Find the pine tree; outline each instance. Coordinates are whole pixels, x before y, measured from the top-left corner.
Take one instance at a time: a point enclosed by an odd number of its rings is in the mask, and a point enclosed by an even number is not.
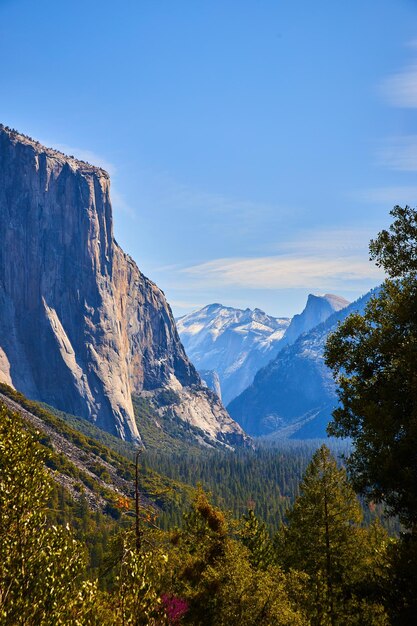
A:
[[[239,537],[242,542],[249,550],[249,560],[253,566],[260,569],[265,569],[274,563],[274,556],[273,545],[265,524],[255,516],[253,509],[249,509],[248,513],[243,515],[241,519],[241,523],[239,531]]]
[[[198,626],[256,626],[263,624],[270,626],[307,626],[308,620],[293,598],[299,591],[304,579],[302,575],[297,574],[287,575],[278,567],[271,567],[264,570],[254,567],[250,561],[250,552],[242,543],[233,539],[229,520],[223,512],[211,504],[205,493],[199,490],[190,512],[186,517],[184,529],[173,534],[172,540],[175,547],[168,558],[172,569],[173,587],[171,591],[174,597],[180,598],[189,606],[180,623]]]
[[[308,610],[313,626],[344,626],[348,624],[374,624],[380,626],[386,623],[382,608],[376,603],[370,602],[356,593],[360,588],[360,583],[369,573],[369,565],[365,558],[369,553],[369,546],[365,550],[368,534],[360,526],[362,519],[361,507],[353,490],[347,480],[345,470],[338,467],[336,461],[324,444],[315,454],[306,472],[300,487],[301,492],[288,516],[288,526],[284,527],[278,541],[279,558],[287,569],[293,568],[307,573],[310,581],[309,587]]]

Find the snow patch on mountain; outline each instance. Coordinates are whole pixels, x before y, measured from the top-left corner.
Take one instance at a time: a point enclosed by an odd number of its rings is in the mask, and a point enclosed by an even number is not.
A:
[[[222,399],[228,403],[252,383],[257,371],[269,363],[284,347],[293,343],[302,335],[327,319],[330,315],[343,309],[349,304],[347,300],[334,294],[316,295],[310,294],[303,312],[291,318],[270,316],[258,308],[241,310],[215,303],[176,320],[181,340],[188,356],[200,373],[209,371],[217,373],[220,383]],[[213,389],[213,384],[208,381],[208,386]]]
[[[212,371],[216,372],[220,381],[221,392],[224,402],[228,402],[251,383],[257,371],[277,354],[278,345],[290,323],[290,319],[270,316],[258,308],[241,310],[215,303],[207,306],[202,309],[178,319],[177,326],[182,342],[189,357],[200,372]]]

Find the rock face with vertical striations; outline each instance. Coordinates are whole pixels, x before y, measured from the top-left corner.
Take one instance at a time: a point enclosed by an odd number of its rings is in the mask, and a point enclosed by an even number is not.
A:
[[[145,392],[152,398],[162,388],[176,388],[179,416],[202,429],[214,441],[239,443],[245,440],[242,430],[229,416],[221,404],[213,401],[212,394],[202,386],[199,376],[183,350],[170,309],[161,290],[141,273],[131,258],[122,251],[113,238],[109,175],[105,171],[45,147],[27,137],[0,125],[0,380],[14,386],[28,396],[93,421],[103,429],[129,440],[141,440],[133,412],[131,395]]]

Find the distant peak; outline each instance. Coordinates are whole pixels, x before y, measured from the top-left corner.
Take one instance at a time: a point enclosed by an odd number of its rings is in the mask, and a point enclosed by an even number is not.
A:
[[[347,300],[341,296],[340,296],[333,294],[325,294],[324,297],[336,310],[340,310],[344,308],[350,304],[350,301]]]
[[[325,294],[309,294],[307,300],[307,306],[315,302],[320,301],[324,301],[328,303],[331,307],[338,311],[344,308],[350,304],[350,302],[341,296],[335,294],[331,294],[327,293]]]

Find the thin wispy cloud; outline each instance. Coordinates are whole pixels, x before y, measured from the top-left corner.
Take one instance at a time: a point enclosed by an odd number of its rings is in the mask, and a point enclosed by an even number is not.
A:
[[[417,135],[411,132],[383,139],[376,151],[376,161],[378,165],[394,172],[417,172]],[[407,44],[413,52],[414,60],[403,69],[388,76],[380,86],[382,94],[388,104],[394,107],[407,108],[417,108],[417,60],[415,59],[417,47],[417,41],[413,40]],[[391,207],[395,205],[407,205],[415,206],[417,199],[417,185],[406,185],[388,186],[364,190],[360,195],[362,200],[370,203],[387,205]]]
[[[417,108],[417,62],[414,62],[404,69],[387,77],[383,82],[381,86],[381,91],[386,100],[393,106],[404,108]]]
[[[395,171],[417,171],[417,135],[412,134],[403,136],[392,137],[384,141],[382,146],[377,151],[377,164]]]
[[[396,205],[402,205],[417,206],[417,186],[392,186],[372,188],[356,193],[357,199],[374,204],[379,204],[387,208],[391,208]]]
[[[325,290],[352,289],[356,290],[362,281],[371,281],[376,285],[383,277],[382,272],[365,261],[354,257],[347,257],[332,259],[306,256],[297,258],[275,257],[267,257],[251,259],[240,258],[228,259],[218,259],[181,270],[188,276],[196,278],[206,286],[231,286],[249,289],[276,289],[301,288]]]
[[[305,254],[309,255],[324,254],[329,257],[350,255],[354,253],[359,253],[362,257],[366,253],[369,241],[375,234],[377,227],[368,227],[351,228],[331,228],[302,232],[296,239],[283,242],[279,245],[281,253],[292,253],[296,255]]]
[[[283,254],[253,258],[236,257],[215,259],[181,269],[178,273],[183,275],[191,289],[194,281],[205,287],[226,286],[250,289],[275,289],[302,288],[322,290],[356,290],[364,285],[365,289],[377,284],[383,279],[383,272],[368,260],[367,249],[363,241],[364,230],[356,231],[353,229],[318,233],[312,233],[311,238],[287,243],[283,248]]]

